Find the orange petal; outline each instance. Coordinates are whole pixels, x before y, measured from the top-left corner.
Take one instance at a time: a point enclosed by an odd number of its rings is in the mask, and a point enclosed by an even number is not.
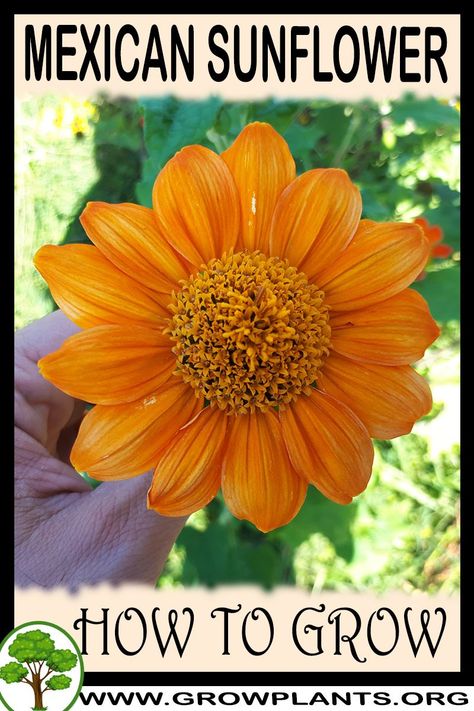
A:
[[[202,264],[234,247],[237,241],[239,226],[239,214],[237,189],[230,173],[222,158],[207,148],[195,145],[183,148],[167,163],[156,179],[153,190],[153,204],[159,228],[173,247],[190,262],[198,267]]]
[[[272,411],[234,416],[230,424],[230,434],[222,471],[222,490],[228,508],[238,519],[247,519],[263,532],[267,532],[289,522],[298,513],[304,500],[307,487],[306,482],[296,474],[289,460],[277,414]]]
[[[413,363],[422,357],[426,349],[439,336],[440,330],[430,314],[428,305],[422,296],[410,288],[392,297],[371,307],[354,311],[335,312],[331,317],[331,342],[335,351],[346,356],[357,360],[389,365],[401,365]]]
[[[163,319],[170,315],[166,308],[155,299],[152,294],[139,285],[135,280],[126,275],[105,258],[94,245],[70,244],[61,246],[45,245],[36,253],[34,261],[36,267],[46,281],[57,304],[70,319],[83,328],[106,324],[119,324],[128,325],[134,323],[152,327],[163,325]]]
[[[424,267],[429,254],[429,243],[418,226],[406,223],[377,223],[367,220],[362,220],[355,236],[347,248],[337,260],[318,275],[317,285],[325,291],[327,301],[333,310],[353,310],[367,307],[384,300],[402,291],[415,279]]]
[[[360,420],[346,405],[327,394],[314,389],[310,396],[301,396],[280,414],[283,434],[291,462],[297,473],[321,491],[324,495],[338,503],[346,504],[365,489],[371,475],[374,451],[372,443],[367,430]]]
[[[95,479],[105,480],[125,479],[143,473],[156,465],[161,453],[181,426],[185,424],[202,408],[202,401],[197,400],[189,387],[173,375],[166,384],[147,397],[128,404],[113,406],[96,405],[84,418],[70,456],[72,465],[79,471],[85,471]]]
[[[148,507],[164,515],[173,516],[188,515],[207,505],[216,495],[220,487],[222,459],[226,431],[229,418],[218,409],[207,407],[191,422],[179,431],[164,453],[157,466],[148,495]]]
[[[221,155],[229,167],[237,185],[240,196],[241,214],[241,226],[240,247],[251,251],[259,249],[267,254],[268,250],[270,227],[273,213],[279,196],[295,177],[295,164],[286,141],[269,124],[257,122],[245,126],[232,145]]]
[[[409,366],[384,366],[376,364],[360,363],[333,352],[325,363],[323,370],[318,379],[318,387],[345,403],[364,423],[372,437],[390,439],[410,432],[416,420],[430,412],[432,405],[431,392],[425,380]]]
[[[435,258],[447,258],[453,253],[454,249],[450,245],[446,244],[439,244],[434,246],[432,250],[432,256]]]
[[[423,230],[425,235],[429,241],[431,245],[434,245],[441,241],[443,237],[443,232],[440,226],[436,225],[432,225],[424,218],[416,218],[413,223],[417,225]]]
[[[171,351],[172,343],[169,338],[159,331],[137,327],[127,327],[111,325],[103,325],[78,333],[66,339],[59,349],[41,359],[38,363],[41,374],[60,389],[73,397],[92,403],[111,405],[134,401],[156,390],[171,376],[177,360]]]
[[[294,180],[285,190],[279,198],[273,218],[270,236],[270,254],[287,258],[292,265],[297,267],[312,279],[323,269],[332,263],[347,246],[355,232],[359,223],[362,206],[359,190],[353,185],[345,171],[337,169],[314,169],[306,172]]]
[[[92,242],[97,246],[104,256],[122,271],[154,291],[169,293],[179,288],[178,281],[189,278],[189,272],[182,259],[159,232],[155,212],[148,208],[132,204],[110,204],[102,202],[89,202],[80,217],[81,223]]]

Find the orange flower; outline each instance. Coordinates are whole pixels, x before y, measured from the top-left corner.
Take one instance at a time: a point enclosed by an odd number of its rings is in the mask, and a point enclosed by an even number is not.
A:
[[[371,437],[392,438],[409,432],[416,420],[431,410],[431,390],[411,366],[440,333],[421,295],[407,288],[425,264],[431,246],[419,227],[412,224],[360,221],[361,197],[344,170],[316,168],[296,178],[294,161],[284,139],[266,123],[249,124],[221,157],[203,146],[188,146],[177,153],[157,176],[153,191],[153,209],[127,204],[88,203],[80,220],[94,245],[45,246],[36,254],[36,264],[61,309],[85,331],[68,338],[60,349],[38,362],[42,375],[71,396],[97,404],[84,418],[70,457],[75,468],[99,480],[128,478],[155,468],[147,506],[169,516],[187,515],[206,505],[221,488],[228,507],[237,518],[251,520],[263,532],[284,525],[299,512],[309,483],[333,500],[345,505],[366,488],[374,459]]]
[[[449,257],[453,252],[453,248],[447,244],[442,244],[443,238],[443,229],[438,225],[431,225],[426,218],[420,217],[412,221],[422,229],[430,244],[430,251],[426,266],[433,258],[442,259]],[[426,276],[427,273],[424,268],[417,277],[417,281],[423,280]]]

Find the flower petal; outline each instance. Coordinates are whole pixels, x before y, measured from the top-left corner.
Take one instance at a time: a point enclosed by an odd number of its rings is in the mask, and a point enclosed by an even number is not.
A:
[[[321,491],[324,495],[338,503],[346,504],[365,489],[371,475],[374,451],[372,443],[367,430],[360,420],[347,406],[326,393],[315,390],[308,396],[301,396],[279,415],[284,438],[291,462],[297,473]]]
[[[239,226],[239,210],[237,189],[228,168],[220,156],[202,146],[194,145],[185,147],[169,160],[156,179],[153,190],[153,205],[159,228],[172,246],[190,262],[198,267],[234,247],[237,241]]]
[[[126,275],[105,258],[95,246],[80,244],[71,244],[60,246],[47,245],[40,248],[34,259],[35,266],[47,282],[55,301],[65,314],[78,325],[83,328],[106,324],[119,324],[128,325],[134,323],[151,327],[156,327],[164,324],[164,319],[170,315],[167,309],[133,279]]]
[[[216,495],[220,487],[222,458],[226,431],[229,418],[218,409],[207,407],[197,417],[178,432],[163,454],[156,468],[151,486],[148,493],[148,507],[164,515],[173,516],[188,515],[207,505]]]
[[[270,240],[270,254],[287,258],[292,265],[297,267],[312,280],[323,269],[332,263],[347,246],[356,231],[360,218],[362,204],[359,191],[351,181],[345,171],[337,169],[314,169],[306,172],[294,180],[282,193],[277,203],[271,227]]]
[[[318,275],[317,285],[324,290],[327,301],[333,310],[353,310],[367,307],[384,300],[402,291],[413,281],[424,267],[429,254],[429,244],[422,231],[417,225],[405,223],[377,223],[363,219],[355,236],[347,248],[337,260]]]
[[[173,375],[166,384],[147,397],[134,402],[116,406],[96,405],[84,418],[70,456],[72,465],[79,471],[86,471],[91,477],[101,480],[126,479],[145,472],[156,465],[162,451],[179,429],[194,416],[202,406],[202,402],[196,399],[192,390]]]
[[[416,218],[413,222],[421,228],[432,246],[436,244],[442,240],[443,236],[443,232],[440,226],[436,225],[432,225],[424,218]]]
[[[454,251],[453,247],[447,244],[440,244],[433,247],[432,252],[432,256],[435,258],[446,258],[450,256]]]
[[[159,232],[154,210],[134,204],[110,204],[102,202],[89,202],[82,213],[80,220],[88,236],[104,255],[108,259],[118,268],[150,289],[155,291],[169,293],[179,288],[178,281],[189,278],[189,270],[182,259]]]
[[[42,375],[60,389],[73,397],[92,403],[111,405],[133,401],[145,396],[154,391],[170,378],[175,367],[176,359],[171,350],[172,344],[168,336],[163,335],[160,331],[138,327],[127,327],[111,325],[103,325],[78,333],[66,339],[59,349],[43,358],[37,363]]]
[[[279,421],[276,412],[272,411],[235,416],[230,423],[230,433],[222,470],[222,490],[228,508],[238,519],[248,519],[261,531],[266,532],[288,523],[298,512],[304,500],[307,487],[306,482],[293,470],[287,454]]]
[[[432,399],[429,387],[425,380],[409,366],[384,366],[376,364],[359,363],[333,352],[325,363],[323,370],[318,379],[318,387],[345,403],[364,423],[372,437],[390,439],[410,432],[416,420],[430,412],[432,405]]]
[[[254,122],[244,128],[230,147],[222,153],[222,157],[229,167],[239,191],[241,210],[241,228],[240,247],[251,251],[259,249],[267,254],[268,249],[271,220],[279,196],[295,177],[296,171],[294,161],[286,141],[267,123]]]
[[[410,289],[406,290],[384,301],[367,308],[354,311],[335,312],[331,317],[331,342],[335,351],[350,358],[357,360],[385,365],[401,365],[414,363],[422,357],[426,349],[439,336],[440,330],[430,313],[428,305],[420,294]]]

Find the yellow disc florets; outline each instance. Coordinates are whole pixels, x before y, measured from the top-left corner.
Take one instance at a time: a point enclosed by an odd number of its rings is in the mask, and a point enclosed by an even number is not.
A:
[[[278,257],[267,257],[259,252],[238,252],[209,262],[197,275],[190,278],[175,297],[172,309],[174,313],[169,330],[177,360],[177,372],[206,400],[224,410],[238,414],[287,404],[301,393],[309,394],[311,385],[316,381],[330,344],[330,331],[328,309],[324,302],[324,293],[315,285],[309,284],[305,275]]]

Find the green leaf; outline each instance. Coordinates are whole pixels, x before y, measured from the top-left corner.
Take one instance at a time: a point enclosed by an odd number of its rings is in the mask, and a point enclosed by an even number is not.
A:
[[[50,669],[62,672],[71,670],[77,663],[77,655],[66,649],[59,649],[52,652],[47,659],[47,663]]]
[[[8,684],[13,683],[19,682],[23,679],[28,675],[28,669],[21,664],[17,662],[11,662],[0,668],[0,678]]]
[[[54,643],[49,634],[38,629],[23,633],[19,633],[8,649],[10,656],[14,657],[20,662],[45,661],[54,650]]]
[[[443,103],[438,100],[433,98],[421,99],[413,95],[408,95],[401,100],[394,102],[391,113],[391,118],[395,124],[403,125],[409,119],[413,120],[418,128],[425,130],[432,129],[437,129],[444,127],[454,129],[458,129],[460,120],[458,111],[453,107]]]
[[[301,124],[294,120],[283,135],[288,143],[291,152],[297,163],[298,168],[302,170],[310,169],[314,164],[314,160],[313,153],[319,140],[323,134],[321,130],[315,123],[311,122],[305,125]]]
[[[277,545],[247,522],[239,522],[224,515],[225,521],[220,520],[210,523],[203,532],[189,526],[184,528],[178,539],[178,544],[184,546],[186,553],[182,579],[184,585],[199,583],[210,586],[225,583],[253,582],[269,588],[281,581],[283,566]]]
[[[306,500],[301,510],[294,520],[271,535],[278,538],[294,548],[298,546],[311,535],[317,532],[322,533],[330,539],[338,555],[347,560],[351,560],[353,553],[352,524],[356,515],[357,503],[354,502],[346,506],[339,505],[331,501],[318,492],[314,487],[309,487]]]
[[[411,286],[416,290],[427,300],[432,314],[435,319],[441,322],[459,319],[460,311],[460,277],[459,268],[455,263],[454,265],[447,268],[441,268],[436,271],[429,271],[424,280],[415,283]]]
[[[48,688],[52,690],[62,690],[67,689],[70,687],[72,679],[64,674],[59,675],[55,675],[48,679],[45,683]]]
[[[256,104],[250,104],[251,113],[253,114],[249,120],[260,121],[266,122],[273,126],[277,131],[281,133],[285,132],[293,120],[296,114],[301,111],[301,106],[296,102],[286,102],[278,101],[273,99],[264,102],[260,102]]]
[[[344,111],[345,107],[343,104],[334,104],[323,108],[317,112],[317,126],[321,133],[326,137],[328,142],[331,146],[330,151],[332,152],[343,140],[346,135],[350,122],[350,117],[346,115]]]
[[[221,580],[226,571],[231,544],[229,533],[229,529],[218,524],[212,524],[204,531],[199,531],[191,527],[185,527],[179,537],[178,542],[186,548],[186,559],[183,570],[183,584],[191,584],[197,582],[210,586],[217,585]]]
[[[278,554],[277,550],[267,542],[263,541],[256,546],[247,544],[242,551],[242,564],[240,567],[242,571],[241,578],[243,582],[252,582],[256,581],[266,588],[269,588],[281,581],[282,563],[281,558]]]
[[[100,118],[96,125],[94,139],[96,146],[104,144],[117,146],[134,152],[141,149],[142,131],[141,133],[140,120],[141,116],[139,108],[135,101],[124,99],[116,102],[104,101],[100,106]]]
[[[218,114],[216,122],[214,127],[217,133],[224,136],[228,134],[231,129],[232,123],[232,118],[226,106],[223,106],[220,110]]]

